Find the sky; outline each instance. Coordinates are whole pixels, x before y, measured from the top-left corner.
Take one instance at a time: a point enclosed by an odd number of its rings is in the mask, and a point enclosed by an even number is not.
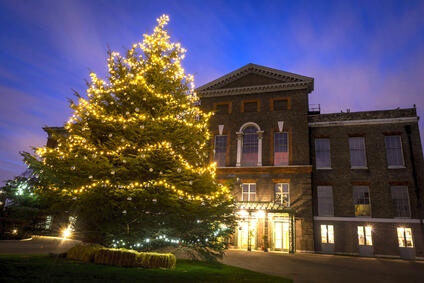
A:
[[[188,73],[194,74],[197,87],[250,63],[254,63],[315,78],[315,89],[310,95],[310,103],[320,104],[322,113],[339,112],[343,110],[359,111],[417,107],[418,116],[424,115],[424,1],[323,1],[216,1],[180,1],[46,0],[0,0],[0,182],[20,174],[26,169],[19,152],[30,151],[31,147],[45,145],[47,136],[42,126],[62,126],[71,113],[67,99],[73,97],[73,90],[83,94],[91,71],[103,77],[106,71],[106,52],[108,48],[120,52],[142,40],[142,33],[151,33],[159,16],[165,13],[170,16],[169,32],[172,40],[180,42],[188,51],[183,66]],[[421,139],[424,140],[424,123],[420,120]]]

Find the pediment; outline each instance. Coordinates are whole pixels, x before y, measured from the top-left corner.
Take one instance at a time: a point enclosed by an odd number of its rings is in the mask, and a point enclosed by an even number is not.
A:
[[[254,64],[249,64],[241,68],[219,78],[196,89],[200,96],[209,96],[215,93],[221,93],[221,94],[227,90],[232,93],[239,92],[246,90],[252,91],[254,89],[271,89],[293,87],[299,88],[301,85],[305,88],[313,89],[313,78],[303,76]]]

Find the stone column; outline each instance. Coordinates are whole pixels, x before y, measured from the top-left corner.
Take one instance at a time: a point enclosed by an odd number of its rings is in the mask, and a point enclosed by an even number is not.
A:
[[[236,132],[237,138],[237,157],[236,166],[239,167],[241,166],[241,160],[242,150],[242,146],[243,132]]]
[[[262,143],[263,135],[263,131],[257,131],[258,137],[258,159],[257,166],[262,166]]]

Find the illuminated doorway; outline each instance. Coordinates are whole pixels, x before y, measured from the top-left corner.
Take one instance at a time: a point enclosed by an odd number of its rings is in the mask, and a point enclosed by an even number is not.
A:
[[[250,248],[255,250],[256,246],[256,221],[254,220],[246,221],[248,220],[244,221],[240,221],[239,223],[238,230],[238,248],[244,249],[248,249],[249,245],[249,238],[250,240]]]
[[[274,250],[283,251],[289,251],[289,238],[290,240],[289,222],[287,221],[282,222],[278,221],[279,222],[274,222]]]

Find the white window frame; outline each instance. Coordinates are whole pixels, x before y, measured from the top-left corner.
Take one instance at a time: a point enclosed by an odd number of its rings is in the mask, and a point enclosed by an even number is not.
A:
[[[276,203],[277,201],[277,195],[281,193],[281,197],[279,203],[285,207],[290,207],[290,187],[289,183],[275,183],[274,188],[274,195]],[[287,197],[287,205],[284,205],[284,195],[288,196]],[[284,185],[287,185],[287,192],[284,192]],[[279,191],[277,194],[277,187]],[[281,187],[278,187],[279,186]]]
[[[387,135],[384,137],[385,143],[386,159],[387,167],[390,169],[396,169],[405,168],[405,160],[403,151],[403,147],[402,136],[400,135]],[[400,142],[400,151],[402,159],[402,164],[400,165],[389,165],[389,161],[387,147],[386,137],[398,137]]]
[[[405,219],[411,218],[411,205],[409,197],[409,190],[408,186],[391,186],[390,189],[391,189],[392,203],[394,199],[393,196],[393,190],[395,190],[399,188],[407,190],[406,191],[407,200],[408,206],[408,216],[394,216],[394,218],[407,218]],[[395,214],[395,208],[393,204],[392,205]]]
[[[334,216],[334,204],[333,187],[331,186],[317,186],[317,192],[318,210],[318,216]],[[330,191],[331,199],[331,208],[329,213],[322,211],[324,209],[320,209],[321,205],[320,199],[323,199],[328,197],[324,195],[323,194],[324,190],[328,190]],[[321,198],[320,196],[321,194]]]
[[[413,237],[412,228],[406,227],[397,227],[397,231],[398,243],[400,248],[414,248],[414,242]],[[410,237],[410,241],[411,245],[408,245],[408,242],[407,231],[409,231]]]
[[[331,164],[331,142],[329,138],[316,138],[314,139],[315,147],[315,164],[317,169],[323,170],[327,170],[332,169]],[[324,166],[320,167],[318,164],[317,152],[317,141],[320,140],[328,140],[329,152],[328,150],[329,158],[329,166]]]
[[[350,157],[351,169],[368,169],[367,162],[366,147],[365,142],[365,138],[363,137],[349,137],[349,149]],[[362,147],[363,151],[360,151],[355,149],[353,152],[363,154],[363,156],[364,164],[360,165],[353,165],[352,163],[352,142],[354,139],[357,140],[361,140]]]
[[[361,246],[373,246],[372,235],[372,227],[370,226],[357,226],[358,240],[358,245]],[[362,235],[362,240],[361,238]]]
[[[321,243],[324,244],[334,244],[334,225],[322,224],[320,225]],[[331,233],[330,234],[330,229],[333,232]],[[331,228],[331,229],[328,228],[332,227]]]
[[[241,187],[242,191],[242,201],[250,201],[256,201],[256,183],[242,183]],[[246,200],[244,198],[244,190],[243,186],[246,185],[247,185],[248,191],[247,190],[248,199]],[[255,196],[255,200],[251,200],[251,196],[253,195]],[[252,187],[254,184],[254,192],[252,192]]]

